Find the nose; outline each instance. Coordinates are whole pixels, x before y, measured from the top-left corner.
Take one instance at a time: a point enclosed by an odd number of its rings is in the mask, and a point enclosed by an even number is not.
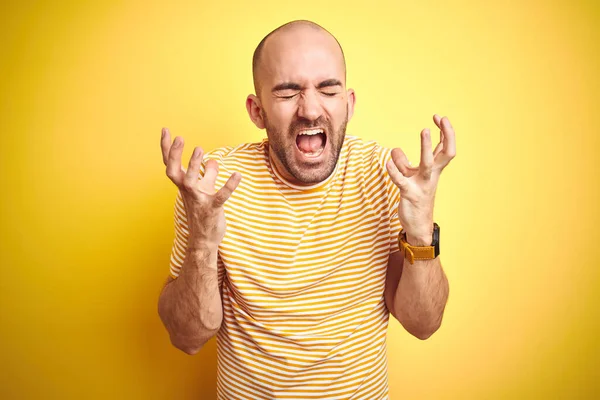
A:
[[[309,120],[313,121],[319,118],[322,114],[322,105],[318,96],[318,94],[313,91],[309,90],[304,92],[301,97],[299,101],[298,108],[298,116]]]

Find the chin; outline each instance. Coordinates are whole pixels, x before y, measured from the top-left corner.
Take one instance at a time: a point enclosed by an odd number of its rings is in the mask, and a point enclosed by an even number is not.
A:
[[[288,131],[288,135],[283,135],[271,127],[265,115],[267,133],[273,149],[286,172],[298,183],[308,185],[320,183],[327,179],[334,171],[344,142],[347,119],[343,122],[337,130],[332,129],[331,125],[325,121],[320,121],[311,126],[296,124],[292,124]]]
[[[288,172],[298,181],[304,184],[315,184],[325,181],[333,172],[337,162],[337,158],[330,150],[320,155],[318,161],[312,160],[305,162],[300,162],[296,157],[292,168],[288,168]]]

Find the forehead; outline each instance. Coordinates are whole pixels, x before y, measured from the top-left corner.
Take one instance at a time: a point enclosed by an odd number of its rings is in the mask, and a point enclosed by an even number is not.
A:
[[[262,84],[268,89],[279,83],[286,82],[292,82],[302,84],[315,84],[326,79],[337,79],[344,83],[345,69],[342,52],[337,42],[329,33],[310,27],[302,27],[283,32],[279,32],[268,38],[263,49],[263,53],[261,59],[259,76]]]

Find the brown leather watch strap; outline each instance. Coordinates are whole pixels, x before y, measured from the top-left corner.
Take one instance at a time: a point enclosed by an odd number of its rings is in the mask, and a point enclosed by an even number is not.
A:
[[[412,246],[406,242],[405,234],[401,232],[398,239],[400,248],[400,250],[409,261],[412,265],[415,260],[427,260],[435,258],[435,246]]]

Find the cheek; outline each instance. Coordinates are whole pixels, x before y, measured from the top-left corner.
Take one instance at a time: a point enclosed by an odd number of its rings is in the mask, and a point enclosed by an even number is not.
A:
[[[280,131],[287,131],[290,126],[293,119],[294,113],[293,108],[288,105],[278,105],[273,107],[268,115],[269,123]]]
[[[343,122],[346,116],[347,110],[347,101],[344,97],[343,99],[336,99],[336,101],[332,101],[327,103],[326,108],[326,113],[330,116],[332,120],[332,124],[336,127]]]

